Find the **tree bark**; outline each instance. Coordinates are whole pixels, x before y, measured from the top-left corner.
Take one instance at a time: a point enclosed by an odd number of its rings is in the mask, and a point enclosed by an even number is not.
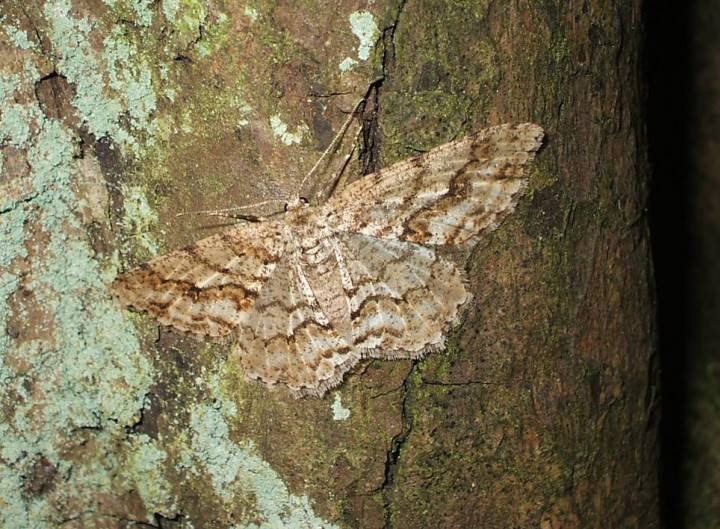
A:
[[[23,527],[42,525],[124,527],[136,523],[165,527],[350,527],[373,528],[460,527],[657,527],[657,413],[653,282],[645,214],[648,172],[639,80],[639,2],[585,2],[582,7],[527,1],[476,3],[421,1],[273,3],[238,4],[103,3],[56,0],[31,8],[4,2],[0,94],[2,143],[0,288],[6,307],[0,314],[6,330],[0,341],[3,399],[0,486],[5,493],[0,525]],[[474,250],[467,267],[475,302],[445,350],[420,361],[367,362],[325,399],[300,399],[246,382],[228,344],[206,343],[162,329],[144,316],[130,316],[108,293],[107,286],[119,269],[208,235],[206,219],[175,214],[289,197],[360,99],[367,98],[355,174],[372,170],[496,123],[533,121],[549,133],[531,174],[531,189],[514,215]]]

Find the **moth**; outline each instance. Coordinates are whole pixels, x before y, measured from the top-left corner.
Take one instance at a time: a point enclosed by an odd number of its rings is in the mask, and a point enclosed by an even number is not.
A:
[[[321,396],[341,382],[346,372],[364,358],[416,359],[443,347],[448,331],[457,324],[462,310],[471,300],[464,271],[439,255],[436,248],[448,245],[470,245],[495,228],[513,210],[527,187],[526,171],[541,144],[544,133],[539,125],[527,123],[494,126],[360,178],[334,194],[323,204],[313,206],[296,196],[288,201],[285,213],[261,222],[239,224],[185,248],[157,258],[117,277],[111,288],[123,304],[147,313],[165,326],[209,337],[234,337],[234,350],[246,376],[272,386],[283,385],[296,395]]]

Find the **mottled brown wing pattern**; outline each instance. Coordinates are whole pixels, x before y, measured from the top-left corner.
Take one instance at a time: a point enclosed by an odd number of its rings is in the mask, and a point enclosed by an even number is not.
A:
[[[350,305],[352,327],[350,341],[365,356],[389,359],[400,358],[419,358],[429,351],[443,347],[446,332],[451,325],[457,322],[458,312],[471,298],[465,287],[465,275],[452,264],[442,259],[430,248],[415,244],[347,232],[336,235],[344,256],[348,284],[344,286]]]
[[[474,240],[480,235],[497,227],[504,217],[512,211],[527,185],[526,167],[533,160],[544,134],[542,128],[533,124],[521,124],[496,126],[436,148],[424,154],[370,174],[350,184],[322,207],[328,219],[328,226],[337,231],[349,231],[410,242],[435,245],[460,244]]]
[[[249,378],[261,381],[269,385],[283,384],[298,396],[309,394],[319,396],[340,383],[345,372],[360,360],[359,351],[345,337],[341,337],[321,309],[315,294],[306,280],[300,262],[301,258],[297,253],[289,252],[284,255],[241,326],[237,328],[237,353],[245,373]]]
[[[193,245],[167,254],[122,274],[113,282],[112,289],[123,303],[138,310],[145,311],[161,323],[180,330],[215,337],[228,335],[234,331],[251,308],[266,282],[273,272],[277,262],[286,250],[286,237],[282,220],[263,223],[244,224],[204,239]]]
[[[429,351],[441,348],[448,328],[457,321],[459,309],[470,300],[462,272],[452,264],[440,258],[432,249],[416,244],[377,238],[361,234],[341,233],[329,237],[341,256],[335,263],[340,272],[338,276],[326,278],[324,287],[345,293],[350,311],[350,326],[346,328],[323,311],[316,295],[317,287],[307,280],[313,273],[302,253],[286,252],[238,330],[237,354],[247,376],[270,385],[283,384],[297,395],[321,395],[341,382],[343,375],[363,357],[373,357],[386,359],[419,358]]]
[[[146,312],[162,323],[182,330],[212,337],[232,335],[238,340],[236,352],[247,376],[272,386],[284,385],[297,395],[321,395],[341,382],[344,374],[363,357],[391,358],[418,358],[427,352],[442,347],[449,328],[457,322],[461,308],[471,300],[462,271],[436,254],[431,245],[463,244],[496,227],[515,206],[526,186],[525,169],[540,145],[543,130],[535,124],[496,126],[367,176],[351,184],[319,208],[313,208],[296,198],[288,204],[286,215],[275,220],[240,225],[181,250],[167,254],[120,276],[111,287],[124,304]]]

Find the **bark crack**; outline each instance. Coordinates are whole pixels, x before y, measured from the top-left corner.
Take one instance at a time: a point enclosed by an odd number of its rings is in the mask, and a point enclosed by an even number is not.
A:
[[[414,361],[410,372],[404,381],[401,389],[402,393],[401,408],[401,429],[399,433],[392,438],[390,448],[387,452],[385,465],[384,480],[380,488],[382,498],[383,510],[383,529],[391,529],[394,527],[393,520],[394,511],[393,506],[394,486],[399,470],[401,456],[408,442],[408,440],[413,428],[413,417],[410,408],[410,389],[409,385],[417,365],[419,361]]]
[[[365,100],[361,115],[362,123],[362,147],[359,153],[359,158],[362,169],[362,174],[369,174],[374,172],[378,169],[377,165],[379,158],[379,118],[381,90],[385,82],[392,74],[395,64],[395,54],[394,37],[407,0],[403,0],[399,5],[393,22],[383,30],[378,42],[382,44],[383,53],[381,65],[382,71],[380,78],[371,83],[364,100]]]

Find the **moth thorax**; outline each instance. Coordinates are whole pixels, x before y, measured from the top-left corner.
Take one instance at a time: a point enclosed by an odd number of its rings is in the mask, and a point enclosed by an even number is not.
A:
[[[325,238],[321,239],[312,239],[314,240],[305,239],[302,243],[303,253],[308,264],[313,266],[320,267],[329,260],[334,258],[334,255],[332,247]]]
[[[291,211],[295,211],[310,207],[310,206],[307,200],[299,196],[296,196],[289,199],[285,206],[286,211],[290,212]]]

